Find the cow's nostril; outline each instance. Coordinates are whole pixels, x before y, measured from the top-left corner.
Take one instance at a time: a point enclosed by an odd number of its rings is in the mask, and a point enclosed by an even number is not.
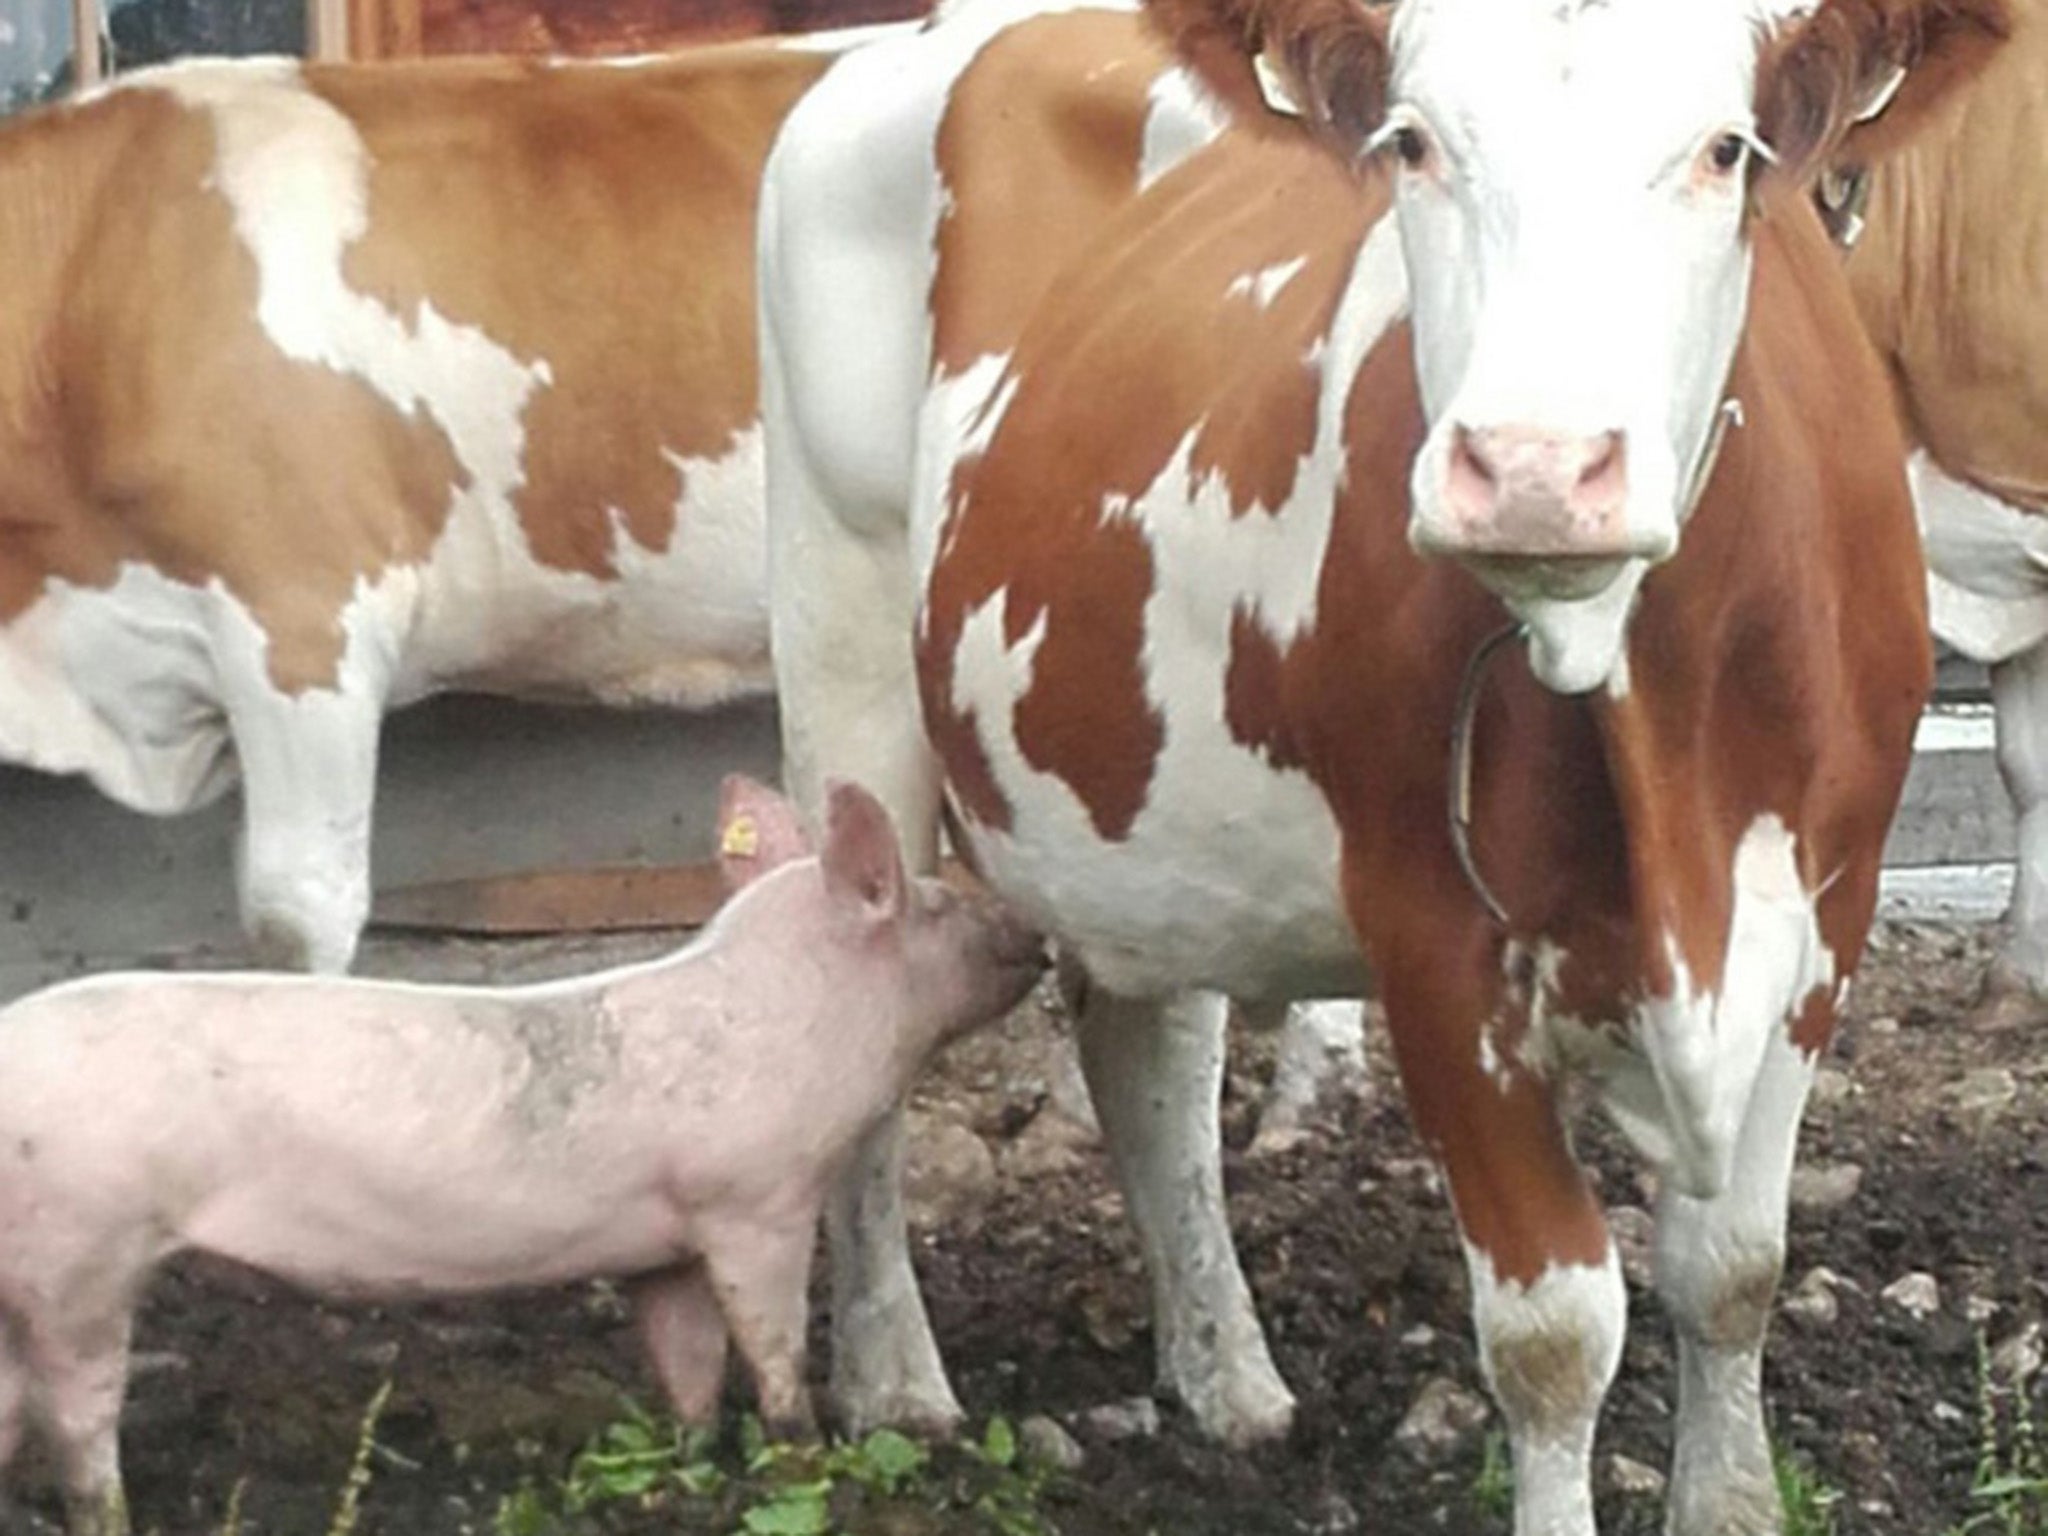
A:
[[[1625,473],[1625,458],[1621,433],[1609,430],[1588,443],[1587,457],[1578,477],[1578,489],[1583,491],[1618,490]]]
[[[1496,468],[1481,435],[1459,424],[1454,430],[1451,457],[1451,469],[1454,476],[1465,477],[1485,486],[1492,486],[1498,479]]]

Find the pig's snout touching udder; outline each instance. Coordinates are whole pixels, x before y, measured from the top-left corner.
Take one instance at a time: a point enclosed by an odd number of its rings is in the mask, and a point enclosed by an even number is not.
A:
[[[116,1445],[132,1312],[156,1263],[181,1250],[207,1251],[328,1294],[427,1296],[626,1276],[658,1377],[679,1415],[699,1422],[717,1410],[729,1340],[749,1366],[764,1419],[787,1430],[811,1423],[804,1368],[808,1276],[820,1206],[856,1146],[893,1111],[934,1048],[1021,1001],[1045,965],[1041,938],[990,898],[907,875],[887,811],[857,785],[832,785],[815,855],[793,807],[761,786],[732,781],[723,806],[720,860],[736,893],[694,944],[657,961],[530,987],[415,986],[330,977],[133,975],[56,987],[0,1011],[0,1470],[30,1415],[56,1444],[74,1536],[123,1536],[128,1527]]]

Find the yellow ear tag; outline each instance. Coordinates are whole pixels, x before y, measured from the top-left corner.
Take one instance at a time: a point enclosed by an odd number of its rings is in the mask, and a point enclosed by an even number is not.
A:
[[[758,826],[753,816],[743,813],[735,816],[727,825],[722,838],[720,852],[722,857],[749,858],[758,855],[760,840]]]

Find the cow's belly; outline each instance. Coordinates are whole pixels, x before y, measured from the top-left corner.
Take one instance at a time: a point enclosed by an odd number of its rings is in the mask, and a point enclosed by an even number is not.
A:
[[[389,592],[365,593],[365,607],[416,604],[395,690],[403,698],[456,687],[536,698],[589,700],[608,704],[705,707],[770,687],[761,436],[754,426],[716,459],[673,459],[682,479],[673,530],[663,548],[644,547],[614,518],[610,576],[546,566],[535,559],[508,500],[475,494],[462,499],[429,559],[414,571],[393,574]]]
[[[1921,452],[1911,460],[1910,471],[1929,569],[1930,619],[1937,636],[1977,661],[1996,664],[2033,648],[2048,638],[2048,516],[2017,507],[1946,475]]]

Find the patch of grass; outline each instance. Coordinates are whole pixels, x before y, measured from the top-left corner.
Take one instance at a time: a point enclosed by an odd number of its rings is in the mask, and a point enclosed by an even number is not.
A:
[[[1971,1511],[1947,1536],[2048,1536],[2048,1462],[2028,1385],[2021,1382],[2000,1383],[1992,1366],[1987,1340],[1981,1331],[1977,1335],[1978,1459],[1970,1495]]]
[[[377,1449],[376,1430],[393,1391],[393,1378],[387,1377],[372,1396],[359,1423],[357,1444],[326,1536],[353,1536],[359,1517],[360,1501],[373,1479],[371,1463]]]
[[[528,1481],[500,1500],[493,1521],[494,1536],[557,1536],[573,1518],[615,1503],[685,1515],[737,1536],[850,1536],[883,1515],[923,1518],[924,1522],[901,1527],[968,1536],[1051,1536],[1041,1503],[1053,1473],[1027,1464],[1008,1420],[992,1419],[981,1436],[934,1451],[890,1429],[856,1440],[814,1444],[773,1444],[750,1417],[742,1422],[736,1445],[722,1448],[714,1432],[686,1430],[629,1402],[621,1416],[586,1444],[553,1490]]]
[[[1512,1460],[1505,1432],[1490,1428],[1483,1443],[1480,1466],[1469,1491],[1469,1497],[1473,1510],[1482,1517],[1498,1523],[1511,1522],[1514,1512],[1515,1484]]]
[[[1783,1536],[1836,1536],[1837,1514],[1843,1495],[1797,1454],[1773,1446],[1774,1475],[1784,1514]]]

